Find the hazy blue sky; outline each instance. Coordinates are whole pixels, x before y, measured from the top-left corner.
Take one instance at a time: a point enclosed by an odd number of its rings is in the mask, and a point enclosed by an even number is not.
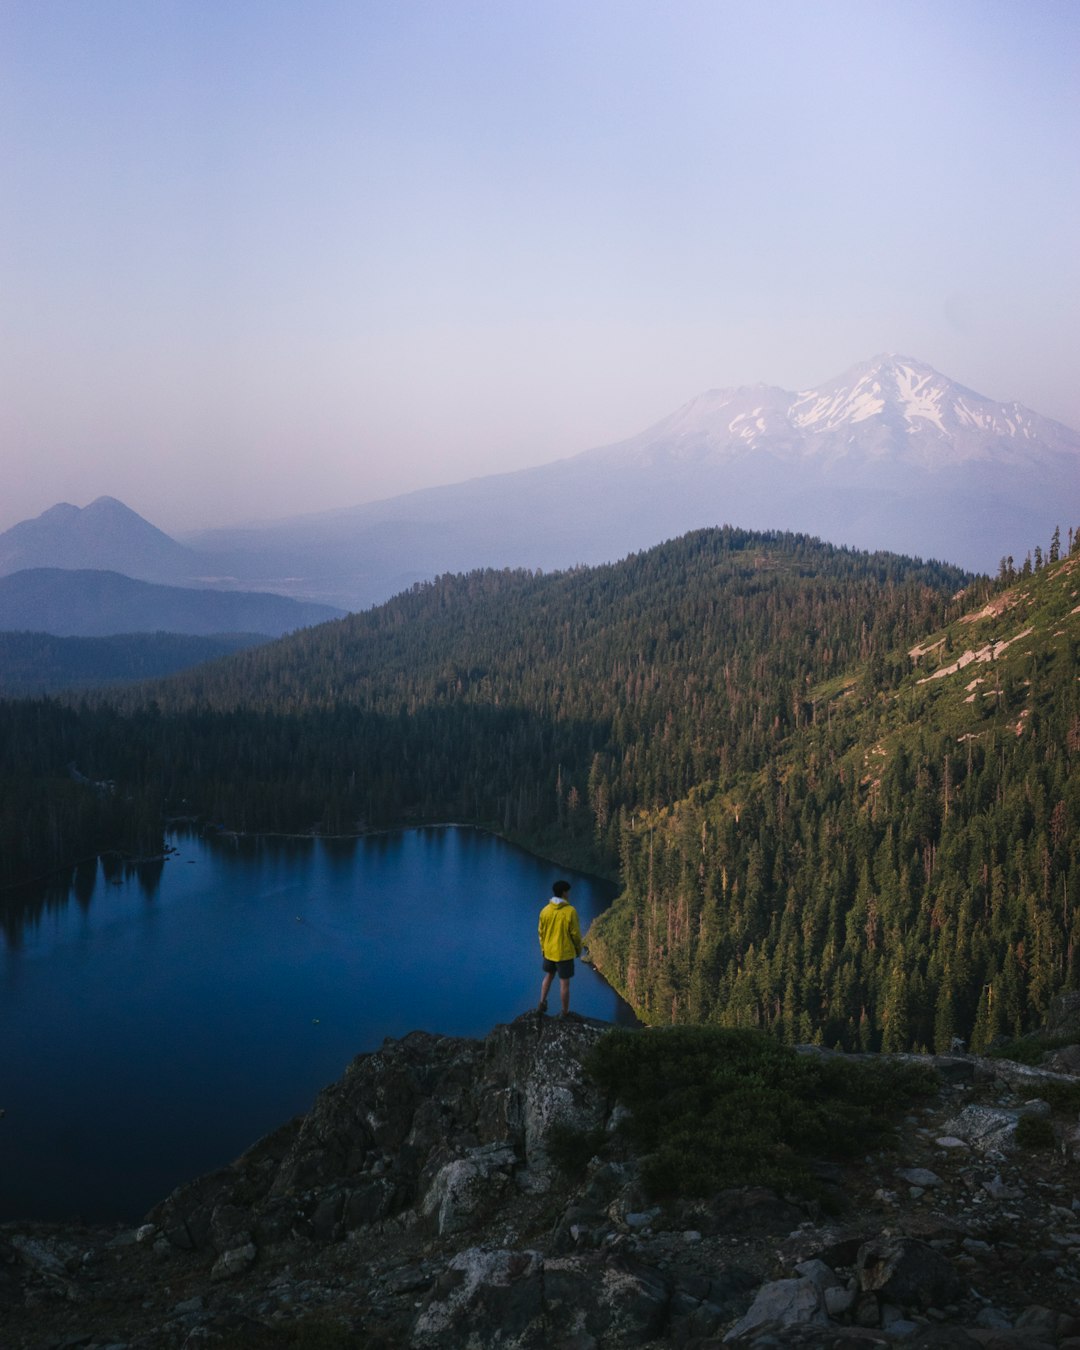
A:
[[[910,353],[990,397],[1018,400],[1080,428],[1080,4],[1066,0],[378,0],[0,0],[0,529],[55,503],[115,494],[167,530],[327,508],[560,457],[634,433],[705,388],[759,381],[806,389],[883,350]]]

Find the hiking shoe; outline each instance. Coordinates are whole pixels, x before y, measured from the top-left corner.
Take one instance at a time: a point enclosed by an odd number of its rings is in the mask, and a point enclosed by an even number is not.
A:
[[[543,1000],[538,1004],[536,1012],[540,1015],[546,1014],[548,1006],[547,1000]]]

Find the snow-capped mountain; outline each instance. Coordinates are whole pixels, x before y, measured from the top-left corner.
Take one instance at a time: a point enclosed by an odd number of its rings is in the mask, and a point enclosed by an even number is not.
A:
[[[932,557],[991,573],[1008,553],[1019,563],[1038,543],[1047,548],[1054,527],[1080,526],[1080,434],[1014,403],[997,402],[960,385],[915,359],[889,355],[875,358],[812,390],[790,391],[768,385],[706,391],[635,437],[532,469],[482,478],[244,532],[217,531],[188,541],[233,557],[240,547],[271,574],[303,576],[307,594],[350,608],[372,603],[424,577],[486,565],[552,568],[611,560],[691,529],[727,523],[751,529],[805,531],[839,544]]]
[[[127,563],[87,557],[86,527],[110,519],[131,526],[120,504],[104,498],[81,514],[66,506],[0,535],[0,573],[13,570],[11,549],[18,545],[18,566],[108,567],[157,580],[166,566],[232,588],[272,591],[352,609],[371,605],[423,578],[484,566],[564,567],[609,561],[696,528],[727,523],[749,529],[801,531],[842,545],[932,557],[990,573],[1008,553],[1020,564],[1027,552],[1080,525],[1080,434],[1017,404],[996,402],[907,357],[882,355],[812,390],[790,391],[767,385],[705,392],[635,437],[536,468],[482,478],[326,513],[239,529],[201,532],[179,544],[160,534],[139,572],[133,569],[135,535],[128,534]],[[63,558],[48,554],[44,526],[55,527]],[[36,538],[32,562],[24,531]]]
[[[615,459],[636,458],[639,463],[656,463],[664,459],[699,463],[704,459],[751,460],[757,451],[788,462],[803,460],[831,468],[843,466],[861,475],[868,466],[895,466],[932,472],[971,463],[1030,469],[1080,455],[1080,434],[1016,403],[1000,404],[953,382],[930,367],[906,356],[882,355],[812,390],[793,392],[766,385],[705,392],[633,439],[595,452]]]
[[[902,456],[932,469],[946,462],[1009,460],[1015,464],[1029,463],[1033,453],[1039,458],[1044,450],[1076,453],[1080,440],[1075,432],[1016,403],[1000,404],[948,380],[931,368],[904,356],[884,356],[854,370],[818,390],[800,393],[790,409],[790,420],[800,430],[822,438],[843,427],[863,423],[884,426],[906,438],[907,444],[895,443]]]
[[[1080,522],[1080,434],[1017,403],[1000,403],[958,384],[913,358],[889,355],[873,359],[812,390],[789,391],[768,385],[705,392],[634,438],[563,461],[563,472],[581,480],[601,470],[609,476],[628,519],[634,517],[636,498],[656,526],[671,530],[725,522],[758,529],[788,529],[816,534],[835,543],[935,557],[977,570],[993,571],[1002,555],[1021,559],[1039,543],[1045,548],[1056,524],[1064,531]]]

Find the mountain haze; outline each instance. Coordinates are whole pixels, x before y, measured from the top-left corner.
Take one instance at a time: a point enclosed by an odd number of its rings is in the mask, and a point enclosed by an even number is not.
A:
[[[969,569],[993,572],[1004,553],[1021,559],[1034,544],[1080,520],[1080,434],[1013,403],[1001,404],[965,388],[911,358],[882,355],[813,390],[793,392],[766,385],[705,392],[636,437],[540,467],[426,490],[362,506],[235,531],[219,530],[192,536],[191,545],[228,558],[237,575],[252,581],[260,571],[297,578],[306,592],[352,608],[372,603],[439,572],[505,565],[551,568],[609,561],[692,529],[729,523],[741,528],[808,532],[837,544],[941,559]]]
[[[609,562],[692,530],[730,524],[741,529],[806,533],[840,545],[943,560],[968,570],[995,572],[1006,554],[1021,562],[1028,550],[1080,522],[1080,434],[1015,403],[1000,403],[965,388],[911,357],[879,356],[812,390],[794,392],[767,385],[706,391],[635,437],[536,468],[489,476],[314,515],[192,534],[180,544],[110,497],[81,510],[64,503],[0,535],[0,575],[29,567],[104,568],[141,579],[220,589],[270,592],[355,610],[365,608],[437,575],[491,567],[561,568]]]

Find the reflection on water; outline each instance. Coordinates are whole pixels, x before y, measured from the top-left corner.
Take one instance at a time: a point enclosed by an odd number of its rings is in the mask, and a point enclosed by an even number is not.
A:
[[[44,915],[56,915],[73,903],[86,915],[101,884],[121,887],[134,883],[146,900],[152,900],[160,887],[166,860],[161,858],[134,861],[115,854],[107,854],[90,860],[84,860],[68,868],[59,869],[38,881],[0,891],[0,935],[8,949],[19,949],[27,931],[38,927]]]
[[[0,1218],[136,1218],[182,1180],[228,1161],[261,1135],[308,1106],[318,1089],[339,1076],[352,1056],[416,1028],[473,1037],[535,1005],[540,977],[535,921],[557,873],[546,863],[475,829],[451,827],[392,832],[353,840],[171,836],[169,858],[136,865],[110,858],[0,902],[0,1169]],[[572,991],[575,1010],[610,1021],[632,1021],[631,1012],[594,972],[580,966]],[[613,899],[613,886],[568,872],[583,927]]]
[[[90,862],[84,862],[77,865],[74,869],[70,885],[70,893],[77,904],[86,912],[88,909],[96,887],[98,872],[97,859]]]

